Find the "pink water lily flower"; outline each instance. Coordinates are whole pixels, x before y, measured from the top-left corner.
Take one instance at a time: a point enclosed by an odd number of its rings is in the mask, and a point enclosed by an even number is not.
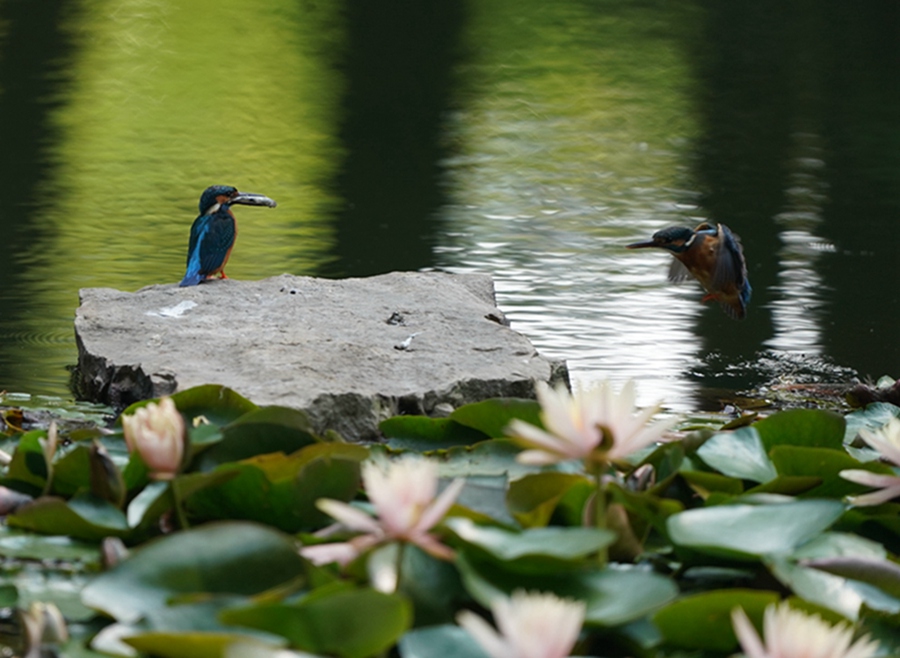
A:
[[[408,456],[389,463],[384,467],[372,462],[362,463],[362,476],[364,488],[374,508],[374,517],[346,503],[331,499],[319,499],[317,507],[334,518],[339,523],[319,532],[321,537],[340,529],[363,533],[345,542],[305,546],[300,551],[303,556],[317,564],[336,562],[344,565],[374,546],[391,541],[400,541],[414,544],[435,557],[449,560],[454,554],[451,549],[440,542],[430,531],[446,514],[463,488],[465,480],[456,479],[438,495],[438,466],[435,462],[417,457]]]
[[[732,610],[732,622],[735,633],[747,658],[869,658],[878,652],[879,644],[865,636],[852,643],[854,632],[852,627],[843,622],[833,626],[824,621],[819,615],[809,615],[801,611],[792,609],[785,603],[769,605],[764,612],[764,642],[741,607]]]
[[[184,455],[185,443],[185,423],[171,398],[163,396],[157,404],[152,402],[136,410],[133,415],[122,416],[122,421],[125,439],[130,453],[137,451],[153,476],[158,479],[170,479],[178,473]]]
[[[858,506],[877,505],[900,496],[900,476],[874,473],[866,470],[858,469],[848,469],[840,472],[840,476],[847,480],[880,489],[870,493],[847,498],[850,503]],[[896,466],[900,466],[900,419],[893,417],[885,426],[874,432],[864,429],[860,430],[859,434],[867,444],[877,451],[882,457]]]
[[[499,597],[492,602],[491,609],[498,630],[493,629],[483,618],[471,611],[462,611],[457,617],[457,621],[478,643],[491,658],[564,658],[568,657],[578,638],[585,617],[585,604],[580,601],[559,598],[551,593],[529,593],[517,589],[510,598]]]
[[[541,419],[546,430],[517,419],[512,421],[507,428],[507,434],[527,448],[518,457],[519,462],[539,465],[550,464],[570,459],[599,458],[603,461],[613,461],[626,457],[658,440],[675,423],[674,419],[648,425],[649,419],[661,409],[658,405],[635,413],[635,387],[633,381],[628,381],[618,393],[609,381],[604,381],[578,390],[570,394],[563,383],[553,389],[543,382],[538,382],[536,390],[541,409]]]

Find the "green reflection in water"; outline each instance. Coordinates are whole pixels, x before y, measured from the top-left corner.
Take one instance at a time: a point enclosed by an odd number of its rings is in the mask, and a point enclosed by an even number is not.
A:
[[[623,245],[664,225],[689,223],[679,203],[697,203],[691,168],[692,146],[700,131],[694,102],[695,86],[686,46],[695,36],[700,10],[691,3],[554,2],[525,4],[506,0],[475,1],[468,39],[471,60],[459,71],[465,97],[452,123],[460,154],[449,163],[448,179],[455,201],[450,228],[455,242],[442,245],[442,264],[455,269],[489,271],[493,263],[506,265],[494,273],[501,306],[544,354],[566,358],[574,371],[602,370],[618,378],[647,375],[646,356],[653,353],[654,372],[641,388],[649,399],[685,400],[693,387],[680,376],[699,348],[697,338],[683,329],[694,324],[695,304],[678,303],[683,291],[660,285],[649,290],[648,283],[665,282],[666,259],[626,251]],[[652,329],[642,319],[658,316],[660,307],[668,311]],[[668,342],[666,351],[658,348],[662,335]]]
[[[177,282],[183,275],[189,230],[201,191],[210,184],[229,184],[269,195],[280,203],[278,209],[236,208],[240,234],[227,271],[234,278],[262,278],[287,271],[300,274],[314,270],[330,247],[332,236],[321,211],[333,203],[323,182],[332,178],[341,158],[334,136],[340,90],[324,53],[338,51],[342,40],[336,4],[274,0],[263,5],[242,0],[143,0],[85,1],[67,16],[66,27],[75,45],[64,96],[52,118],[61,138],[47,147],[54,167],[42,193],[45,204],[30,217],[35,229],[53,236],[49,254],[33,254],[27,276],[35,335],[54,333],[67,336],[54,351],[23,350],[19,355],[22,372],[56,371],[75,360],[71,323],[80,287],[108,286],[131,291],[148,284]]]

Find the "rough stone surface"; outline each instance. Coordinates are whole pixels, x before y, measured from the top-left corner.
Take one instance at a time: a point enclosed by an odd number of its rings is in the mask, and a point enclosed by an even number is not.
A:
[[[495,303],[492,279],[486,275],[404,272],[359,279],[332,280],[284,275],[259,281],[221,280],[187,288],[159,284],[131,293],[110,289],[83,289],[74,324],[79,353],[76,381],[82,396],[121,408],[132,402],[208,383],[224,384],[260,405],[278,404],[307,411],[317,432],[332,428],[350,440],[375,440],[379,421],[399,413],[441,415],[462,404],[497,396],[533,397],[535,380],[554,381],[568,377],[564,363],[545,360],[525,337],[513,331]]]

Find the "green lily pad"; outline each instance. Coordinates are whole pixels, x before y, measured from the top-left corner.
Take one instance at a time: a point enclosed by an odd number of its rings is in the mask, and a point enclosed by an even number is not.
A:
[[[39,441],[46,438],[47,434],[46,430],[35,430],[23,434],[20,439],[7,470],[6,478],[1,479],[0,483],[34,495],[39,494],[44,487],[50,473],[51,466],[47,463],[43,447]]]
[[[778,446],[771,451],[771,457],[779,474],[785,476],[797,476],[816,477],[820,479],[820,485],[804,492],[805,496],[824,498],[841,498],[847,495],[868,491],[868,487],[851,482],[839,476],[839,471],[847,469],[863,469],[879,473],[892,474],[893,472],[887,465],[879,463],[861,463],[846,453],[843,449],[839,450],[790,446]]]
[[[54,474],[51,492],[63,496],[71,496],[80,491],[86,491],[90,489],[90,456],[91,448],[87,445],[76,445],[54,463]]]
[[[400,658],[489,658],[470,634],[462,628],[455,625],[446,624],[444,625],[413,629],[405,634],[400,640],[398,647]]]
[[[613,544],[616,539],[615,533],[604,529],[577,527],[558,527],[532,528],[517,532],[508,531],[497,527],[477,525],[469,519],[458,517],[446,519],[445,524],[464,542],[478,553],[503,563],[506,569],[528,573],[546,573],[550,571],[578,568],[587,557]]]
[[[304,574],[304,563],[292,538],[270,528],[247,522],[226,522],[209,524],[153,540],[133,550],[130,556],[110,570],[98,575],[82,592],[83,603],[125,623],[133,623],[143,618],[150,622],[152,631],[172,629],[158,623],[174,616],[169,608],[169,601],[177,596],[192,595],[196,596],[217,595],[251,596],[298,578]],[[189,606],[182,605],[173,608],[178,614]]]
[[[846,427],[844,437],[844,443],[850,443],[855,439],[861,429],[873,431],[883,427],[891,418],[900,417],[900,408],[892,404],[883,402],[876,402],[868,405],[865,409],[855,411],[845,416]]]
[[[882,558],[847,556],[836,556],[811,559],[804,562],[803,566],[815,569],[848,579],[867,583],[876,587],[895,597],[900,599],[900,565]]]
[[[787,445],[807,447],[830,448],[836,450],[842,449],[845,430],[845,421],[841,415],[828,411],[808,409],[791,409],[774,414],[758,422],[753,425],[761,439],[766,451],[771,451],[774,447]]]
[[[150,632],[131,635],[123,638],[124,643],[145,654],[165,658],[219,658],[225,654],[227,647],[237,642],[250,640],[249,636],[236,633],[219,632]]]
[[[510,483],[506,498],[509,510],[515,519],[524,527],[541,527],[547,525],[557,507],[569,491],[575,487],[586,488],[593,491],[593,484],[590,478],[580,475],[555,472],[547,472],[528,475]]]
[[[642,568],[626,566],[596,570],[565,572],[549,572],[542,574],[525,574],[505,569],[502,563],[470,559],[465,553],[457,557],[457,564],[467,589],[479,604],[488,608],[496,597],[509,595],[516,590],[552,592],[561,597],[584,601],[586,605],[585,624],[604,627],[619,626],[642,618],[677,598],[678,586],[670,579]]]
[[[19,508],[16,513],[7,517],[7,523],[12,526],[50,535],[66,535],[86,541],[99,541],[108,536],[124,537],[129,531],[125,515],[120,510],[104,500],[98,499],[88,494],[80,494],[67,501],[61,498],[53,496],[42,497]]]
[[[187,418],[189,427],[194,419],[202,416],[214,425],[225,425],[256,409],[257,406],[228,387],[214,384],[207,384],[174,393],[171,397],[179,411]],[[158,398],[150,400],[142,400],[131,405],[123,411],[121,415],[132,415],[135,410],[152,402],[158,402]],[[116,424],[122,424],[120,416]]]
[[[291,533],[320,526],[330,518],[315,507],[318,498],[331,498],[344,501],[352,500],[358,490],[360,478],[360,462],[368,458],[369,452],[365,446],[340,443],[315,443],[288,455],[277,453],[257,456],[237,463],[223,465],[213,473],[230,472],[235,476],[226,483],[197,493],[188,500],[188,508],[192,517],[210,520],[231,518],[259,521]]]
[[[653,620],[667,643],[683,649],[728,652],[734,651],[739,645],[732,626],[731,613],[736,608],[741,607],[753,621],[760,625],[766,607],[781,600],[778,593],[756,590],[731,589],[713,591],[687,596],[671,603],[654,615]]]
[[[377,655],[387,650],[410,628],[412,621],[412,609],[410,603],[400,595],[383,593],[370,589],[326,588],[318,589],[296,603],[268,603],[223,611],[221,615],[222,622],[254,628],[283,636],[295,647],[303,650],[349,658],[364,658]]]
[[[762,440],[754,425],[731,432],[717,434],[710,438],[695,453],[709,466],[726,476],[758,482],[766,482],[777,477],[777,471],[768,456]]]
[[[395,416],[379,423],[379,429],[386,438],[388,446],[397,450],[412,450],[424,452],[462,445],[471,445],[490,438],[483,432],[461,424],[449,418],[432,418],[425,416]]]
[[[795,501],[788,499],[772,504],[733,504],[690,510],[671,516],[667,522],[668,532],[673,543],[712,554],[739,559],[751,559],[768,554],[789,552],[825,531],[840,517],[845,508],[841,502],[826,500],[805,500]]]
[[[740,495],[744,489],[742,479],[719,474],[702,471],[685,470],[680,473],[681,476],[699,496],[705,500],[713,493],[720,493],[732,496]]]
[[[534,400],[515,398],[494,398],[460,407],[450,414],[450,419],[460,424],[480,431],[492,438],[501,438],[506,436],[506,429],[512,419],[519,419],[541,428],[543,424],[540,418],[540,405]]]
[[[254,409],[221,429],[222,439],[202,452],[196,460],[196,466],[199,470],[208,471],[221,464],[242,460],[258,455],[280,452],[286,454],[291,454],[302,448],[322,441],[311,432],[308,416],[301,411],[283,407],[270,406]]]

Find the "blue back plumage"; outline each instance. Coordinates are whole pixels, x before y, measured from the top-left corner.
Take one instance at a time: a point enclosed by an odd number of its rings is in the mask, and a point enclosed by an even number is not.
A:
[[[220,204],[219,199],[223,197],[230,198],[238,192],[235,187],[218,185],[207,188],[201,196],[199,204],[200,214],[192,224],[184,278],[179,285],[183,287],[197,285],[207,277],[216,273],[223,268],[236,237],[236,224],[227,201]]]

